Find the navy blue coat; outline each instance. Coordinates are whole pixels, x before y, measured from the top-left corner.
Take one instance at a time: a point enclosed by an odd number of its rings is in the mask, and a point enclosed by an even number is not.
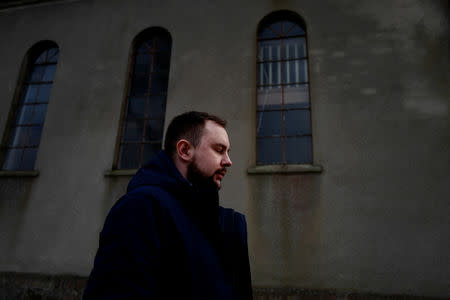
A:
[[[252,295],[245,216],[230,209],[224,209],[218,205],[218,192],[216,187],[195,187],[185,180],[164,152],[160,151],[152,162],[139,170],[129,183],[127,192],[110,210],[100,235],[99,247],[95,258],[94,267],[91,273],[83,296],[83,300],[96,299],[208,299],[214,300],[225,299],[251,299]]]

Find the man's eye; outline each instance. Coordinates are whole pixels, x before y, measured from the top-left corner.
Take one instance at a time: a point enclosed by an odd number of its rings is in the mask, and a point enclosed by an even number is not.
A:
[[[217,148],[215,149],[216,151],[217,152],[221,154],[224,152],[224,149],[222,148]]]

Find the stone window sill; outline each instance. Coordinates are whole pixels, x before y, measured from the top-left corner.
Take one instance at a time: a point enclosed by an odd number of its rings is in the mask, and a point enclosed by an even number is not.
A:
[[[109,170],[104,173],[105,176],[107,177],[124,176],[134,176],[138,169],[121,169],[119,170]]]
[[[39,171],[35,170],[12,171],[8,170],[0,170],[0,177],[36,177],[39,175]]]
[[[322,166],[318,165],[308,164],[284,164],[280,165],[259,165],[248,168],[247,171],[248,174],[285,174],[306,173],[321,173],[323,170]]]

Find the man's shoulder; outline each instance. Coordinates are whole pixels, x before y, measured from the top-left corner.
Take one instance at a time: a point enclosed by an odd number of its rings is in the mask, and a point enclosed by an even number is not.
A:
[[[173,197],[168,191],[160,187],[151,185],[147,185],[145,186],[141,186],[129,191],[118,200],[113,206],[112,210],[140,209],[144,209],[150,207],[157,208],[161,208],[168,207],[174,204]]]
[[[247,231],[247,227],[245,215],[239,212],[238,212],[231,208],[225,208],[221,206],[219,206],[219,216],[221,225],[224,232],[239,232],[246,233]]]
[[[221,217],[224,216],[232,216],[236,218],[245,219],[245,215],[244,214],[237,211],[231,208],[227,208],[219,205],[219,213]]]

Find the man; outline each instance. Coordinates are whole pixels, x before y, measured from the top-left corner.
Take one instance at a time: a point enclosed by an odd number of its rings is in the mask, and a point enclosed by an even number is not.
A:
[[[129,183],[126,194],[113,207],[109,213],[100,236],[99,247],[83,298],[90,299],[251,299],[252,295],[247,243],[247,237],[245,217],[233,210],[220,207],[218,203],[218,191],[222,184],[222,180],[232,163],[229,157],[230,144],[225,128],[226,122],[216,116],[200,112],[188,112],[174,118],[167,129],[164,146],[164,151],[160,151],[150,163],[139,170]]]

